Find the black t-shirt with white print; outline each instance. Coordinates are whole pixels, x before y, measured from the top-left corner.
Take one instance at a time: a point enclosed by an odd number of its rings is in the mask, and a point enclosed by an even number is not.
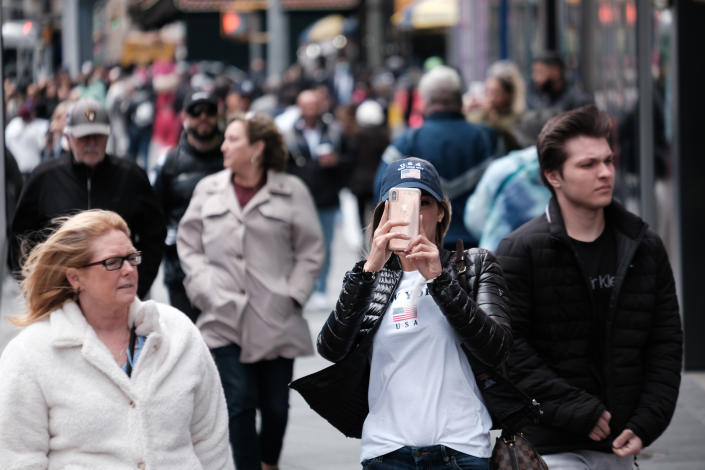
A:
[[[592,330],[594,359],[598,365],[602,363],[602,352],[604,348],[605,322],[610,299],[614,287],[617,264],[616,253],[616,240],[614,230],[606,226],[601,235],[595,240],[591,242],[584,242],[571,239],[589,282],[594,308],[594,317],[591,322]]]

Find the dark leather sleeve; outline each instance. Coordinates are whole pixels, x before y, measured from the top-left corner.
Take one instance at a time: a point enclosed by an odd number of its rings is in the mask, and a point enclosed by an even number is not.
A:
[[[493,367],[500,365],[510,351],[512,344],[512,336],[507,305],[505,297],[506,287],[502,270],[490,252],[480,249],[466,250],[467,279],[468,283],[467,290],[462,288],[452,262],[447,262],[442,274],[429,284],[429,291],[450,323],[476,358]]]
[[[364,260],[357,263],[352,270],[348,271],[344,277],[342,289],[334,310],[332,311],[317,338],[317,350],[321,356],[333,362],[337,362],[341,360],[351,351],[365,315],[365,307],[375,281],[363,279],[362,272]]]

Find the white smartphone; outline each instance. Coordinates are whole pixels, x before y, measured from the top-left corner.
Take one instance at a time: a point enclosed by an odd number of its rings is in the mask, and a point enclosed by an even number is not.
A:
[[[406,250],[410,242],[419,232],[419,218],[421,191],[416,188],[408,188],[394,187],[389,190],[388,202],[389,200],[388,213],[388,220],[393,221],[406,221],[408,225],[392,227],[391,232],[403,233],[409,236],[410,240],[404,239],[391,239],[388,246],[391,251],[402,251]]]

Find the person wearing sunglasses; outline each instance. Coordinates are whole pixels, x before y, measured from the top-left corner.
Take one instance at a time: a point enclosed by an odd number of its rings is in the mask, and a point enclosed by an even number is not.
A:
[[[0,460],[4,468],[107,468],[234,469],[228,438],[227,407],[216,367],[197,328],[180,311],[153,301],[143,302],[136,297],[141,253],[132,245],[127,224],[117,213],[103,210],[90,210],[56,220],[58,227],[45,241],[32,248],[23,267],[21,287],[26,303],[26,315],[12,319],[15,325],[25,327],[7,346],[0,357]]]
[[[170,304],[185,313],[195,322],[200,312],[189,300],[183,287],[184,273],[180,265],[176,244],[178,225],[188,205],[197,183],[204,177],[223,169],[223,154],[221,150],[222,134],[218,127],[218,101],[216,96],[206,91],[193,91],[187,98],[182,116],[184,131],[177,146],[170,150],[158,172],[154,187],[158,200],[167,220],[167,235],[164,241],[164,262],[163,266],[164,282],[168,292]]]

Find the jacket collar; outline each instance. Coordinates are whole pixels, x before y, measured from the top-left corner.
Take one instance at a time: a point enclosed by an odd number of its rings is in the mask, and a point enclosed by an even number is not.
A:
[[[215,175],[213,185],[209,192],[219,195],[218,198],[223,207],[230,211],[238,217],[243,216],[259,205],[268,201],[274,195],[287,197],[292,194],[293,190],[286,174],[272,170],[268,170],[267,175],[267,181],[261,190],[257,192],[252,199],[247,205],[244,212],[238,203],[232,183],[233,173],[229,168]]]
[[[67,301],[62,307],[50,314],[49,319],[51,330],[51,342],[54,347],[62,348],[80,346],[88,342],[91,338],[95,337],[95,333],[86,320],[78,304],[73,301]],[[155,301],[143,302],[136,297],[130,307],[128,318],[128,326],[135,325],[137,334],[141,336],[147,336],[157,333],[161,337],[161,329],[158,310]]]
[[[292,191],[292,188],[287,178],[285,173],[279,172],[272,170],[267,170],[267,181],[261,191],[265,191],[271,193],[286,195],[290,195]],[[233,173],[229,168],[216,175],[213,188],[214,192],[227,191],[233,191],[232,184]]]
[[[432,112],[424,118],[426,121],[443,120],[465,120],[465,118],[460,111],[446,110],[441,110]]]
[[[68,165],[75,171],[83,175],[88,174],[92,174],[101,171],[105,168],[109,168],[112,164],[110,155],[106,153],[103,159],[93,167],[89,167],[83,163],[77,162],[74,155],[70,150],[66,153],[68,157]]]
[[[605,218],[608,225],[629,238],[636,239],[648,225],[642,219],[628,211],[618,202],[613,199],[611,203],[605,208]],[[555,236],[568,239],[568,235],[565,226],[560,207],[555,197],[552,197],[548,205],[545,210],[545,215],[550,227],[550,233]]]

